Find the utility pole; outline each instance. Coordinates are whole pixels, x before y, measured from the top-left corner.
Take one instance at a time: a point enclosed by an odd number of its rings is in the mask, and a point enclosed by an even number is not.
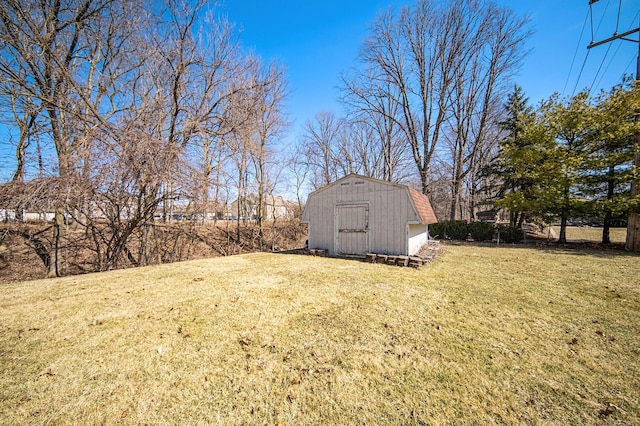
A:
[[[629,213],[625,248],[627,251],[640,252],[640,207],[636,207]],[[640,35],[638,40],[629,39],[625,37],[640,31],[640,22],[637,28],[618,34],[617,31],[609,38],[596,42],[592,42],[586,47],[588,49],[620,39],[621,40],[634,42],[638,43],[638,49],[636,73],[636,85],[640,85]],[[640,132],[636,134],[636,143],[633,164],[636,174],[631,183],[631,198],[640,196],[640,167]],[[590,6],[600,0],[589,0]],[[636,120],[640,120],[640,117],[636,117]]]

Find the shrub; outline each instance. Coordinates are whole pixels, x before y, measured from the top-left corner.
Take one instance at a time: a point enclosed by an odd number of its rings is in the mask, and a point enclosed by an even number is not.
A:
[[[518,227],[512,226],[502,225],[498,225],[497,229],[499,234],[500,242],[511,243],[516,243],[521,242],[524,238],[524,231]]]
[[[466,240],[469,234],[476,241],[485,241],[492,240],[497,230],[500,237],[500,242],[509,243],[517,243],[523,241],[525,235],[523,230],[515,226],[503,225],[495,225],[491,223],[481,222],[475,222],[467,223],[464,221],[443,221],[435,224],[429,225],[429,230],[430,236],[434,238],[458,240]]]
[[[429,234],[435,238],[459,240],[465,240],[469,232],[467,228],[467,223],[464,221],[443,221],[435,224],[429,225]]]
[[[485,222],[472,222],[467,225],[468,234],[469,232],[475,241],[483,241],[492,240],[495,232],[494,224]]]

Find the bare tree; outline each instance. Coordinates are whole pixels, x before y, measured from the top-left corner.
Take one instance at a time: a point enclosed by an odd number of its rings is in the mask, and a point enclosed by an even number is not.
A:
[[[241,235],[240,224],[241,218],[245,221],[251,219],[251,209],[249,205],[249,193],[250,173],[249,166],[251,150],[255,139],[257,114],[256,107],[258,100],[254,90],[248,88],[257,89],[259,64],[251,60],[251,66],[244,69],[242,73],[235,76],[233,84],[234,94],[230,99],[227,114],[233,130],[225,138],[225,142],[228,147],[236,176],[235,182],[237,191],[236,212],[237,223],[236,228],[236,243],[241,244]]]
[[[499,81],[508,77],[520,56],[520,45],[526,35],[526,19],[516,18],[509,10],[497,8],[492,1],[466,0],[453,0],[445,2],[421,0],[414,6],[403,7],[396,16],[391,11],[381,14],[372,26],[372,33],[365,42],[360,57],[362,68],[354,70],[352,76],[343,78],[348,103],[371,118],[373,114],[384,117],[382,128],[392,129],[391,123],[398,126],[408,144],[419,175],[423,193],[430,194],[431,164],[445,134],[461,142],[468,137],[473,126],[477,138],[483,139],[483,126],[487,125],[488,113],[483,115],[481,108],[489,109],[496,96]],[[452,130],[452,122],[462,124],[466,128]],[[469,154],[459,146],[455,152],[461,151],[463,157]],[[475,69],[474,78],[467,74]]]
[[[464,13],[468,18],[465,32],[460,34],[460,42],[466,46],[464,52],[460,55],[451,92],[451,116],[447,121],[448,135],[452,135],[449,145],[451,152],[452,178],[450,219],[464,218],[464,211],[460,208],[463,185],[468,176],[472,178],[487,159],[487,152],[496,146],[497,140],[495,132],[491,132],[491,128],[497,128],[499,120],[497,113],[501,101],[505,94],[505,87],[523,56],[522,44],[527,33],[521,30],[528,20],[516,18],[512,11],[489,4],[485,6],[476,3],[470,5],[470,10]],[[474,218],[473,207],[470,212],[470,219]]]
[[[312,177],[312,186],[316,189],[320,187],[336,180],[340,177],[338,171],[340,162],[339,145],[341,140],[340,137],[344,124],[344,120],[336,118],[334,114],[330,112],[321,112],[315,115],[314,121],[308,121],[301,137],[303,144],[306,149],[305,157],[310,166]]]
[[[237,98],[247,95],[254,87],[251,82],[242,79],[247,75],[247,70],[253,69],[254,61],[243,56],[241,47],[234,35],[232,26],[227,21],[215,19],[209,14],[206,19],[207,31],[199,36],[202,41],[197,46],[199,61],[196,71],[199,75],[199,85],[189,84],[192,103],[197,101],[192,120],[196,126],[191,145],[184,146],[191,154],[198,187],[193,192],[193,201],[206,221],[210,207],[219,212],[221,208],[220,195],[225,186],[224,182],[230,171],[226,164],[231,156],[230,146],[226,141],[231,140],[235,130],[247,120],[247,116],[239,117],[233,107]],[[200,87],[194,94],[193,87]],[[212,203],[209,195],[213,196]]]
[[[304,207],[303,198],[308,181],[311,168],[310,163],[305,159],[306,149],[303,144],[296,144],[295,150],[290,154],[286,162],[290,177],[291,184],[296,196],[297,210],[293,215],[300,218]]]
[[[38,120],[41,110],[41,106],[34,102],[32,97],[26,96],[17,96],[19,91],[14,88],[10,82],[6,82],[4,88],[0,90],[0,99],[6,102],[6,110],[11,112],[5,118],[6,121],[18,128],[18,140],[15,146],[15,152],[16,168],[11,181],[14,182],[24,182],[26,177],[27,159],[27,151],[30,147],[33,138],[38,138],[41,126]]]
[[[342,102],[351,109],[350,123],[358,130],[360,135],[367,134],[368,144],[371,153],[362,161],[368,165],[364,167],[365,174],[389,181],[399,181],[403,179],[405,157],[408,152],[406,137],[397,123],[399,111],[399,105],[395,100],[394,89],[392,85],[371,75],[372,69],[367,69],[365,74],[357,72],[352,77],[342,76],[343,91]],[[371,170],[372,162],[376,164]]]
[[[365,68],[362,73],[369,78],[359,80],[371,86],[362,89],[352,86],[356,95],[369,97],[374,96],[389,100],[394,104],[377,109],[400,126],[410,146],[413,157],[421,178],[423,193],[429,193],[429,169],[440,135],[440,129],[446,117],[446,109],[448,101],[446,94],[452,81],[453,66],[449,58],[455,53],[451,47],[453,25],[449,25],[446,14],[438,9],[434,2],[421,1],[414,7],[404,7],[396,18],[390,11],[380,15],[372,27],[372,34],[365,42],[360,58]]]
[[[129,18],[137,15],[135,9],[137,2],[104,1],[92,0],[63,1],[7,0],[0,5],[0,30],[3,54],[0,59],[0,74],[5,83],[9,82],[16,90],[15,95],[27,100],[42,112],[47,124],[47,131],[57,156],[57,173],[63,180],[78,173],[78,160],[80,152],[87,152],[86,142],[92,138],[89,133],[107,122],[119,109],[113,102],[117,97],[117,80],[124,73],[120,68],[120,53],[126,46],[131,29],[135,27]],[[64,206],[60,205],[55,208],[56,215],[53,224],[53,240],[49,276],[58,276],[59,252]],[[28,73],[28,78],[24,78],[25,69]]]
[[[48,259],[49,276],[60,275],[60,249],[71,241],[64,221],[71,218],[74,226],[80,227],[91,241],[97,270],[162,261],[156,236],[161,233],[153,217],[161,204],[165,221],[169,219],[177,197],[186,198],[188,212],[207,218],[210,207],[218,211],[221,198],[229,197],[229,175],[238,174],[239,197],[254,187],[261,199],[272,190],[277,174],[270,169],[273,142],[285,124],[283,105],[286,83],[283,70],[277,66],[265,67],[255,58],[245,55],[230,24],[206,11],[207,1],[167,0],[150,4],[137,1],[109,0],[6,0],[0,4],[0,102],[10,107],[3,113],[20,135],[16,148],[16,183],[30,179],[28,161],[29,143],[36,134],[36,154],[53,151],[56,160],[48,168],[59,182],[75,182],[77,190],[70,190],[72,184],[47,186],[49,190],[67,192],[50,195],[41,207],[56,212],[51,228],[52,235]],[[259,221],[266,215],[258,211]]]
[[[263,223],[266,216],[265,207],[266,195],[271,192],[268,171],[268,161],[273,157],[272,146],[277,138],[288,125],[284,108],[284,102],[288,93],[284,71],[281,67],[271,63],[265,70],[260,72],[259,77],[260,84],[257,84],[255,110],[256,122],[255,143],[249,151],[254,165],[258,196],[257,203],[257,221],[260,245],[264,237],[263,228]]]
[[[91,194],[92,204],[96,212],[87,223],[87,229],[90,233],[95,244],[96,259],[99,270],[106,270],[122,267],[124,262],[135,266],[159,262],[156,253],[150,246],[148,225],[153,222],[154,214],[163,201],[165,194],[160,190],[175,166],[176,148],[170,149],[148,135],[134,130],[121,129],[120,138],[111,140],[104,138],[96,142],[98,148],[91,177]],[[138,242],[134,249],[131,244],[134,233],[138,233]]]

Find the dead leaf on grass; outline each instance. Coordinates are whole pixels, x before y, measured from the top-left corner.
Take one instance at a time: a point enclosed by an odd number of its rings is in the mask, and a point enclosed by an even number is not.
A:
[[[599,411],[599,417],[603,419],[608,417],[616,412],[619,407],[609,402],[606,402],[604,407]]]
[[[244,349],[253,343],[254,340],[252,335],[249,333],[242,333],[238,339],[239,344],[241,345],[243,349]]]
[[[35,381],[37,381],[41,379],[39,378],[46,377],[53,377],[58,375],[58,373],[50,368],[48,368],[45,372],[40,374],[37,377],[36,375]]]

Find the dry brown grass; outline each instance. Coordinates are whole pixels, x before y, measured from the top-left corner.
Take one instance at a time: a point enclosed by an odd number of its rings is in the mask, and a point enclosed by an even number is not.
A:
[[[445,254],[431,266],[417,270],[343,260],[290,255],[254,254],[50,280],[8,284],[0,288],[0,424],[359,424],[530,423],[578,424],[608,422],[631,424],[640,422],[640,257],[617,253],[448,245]]]

